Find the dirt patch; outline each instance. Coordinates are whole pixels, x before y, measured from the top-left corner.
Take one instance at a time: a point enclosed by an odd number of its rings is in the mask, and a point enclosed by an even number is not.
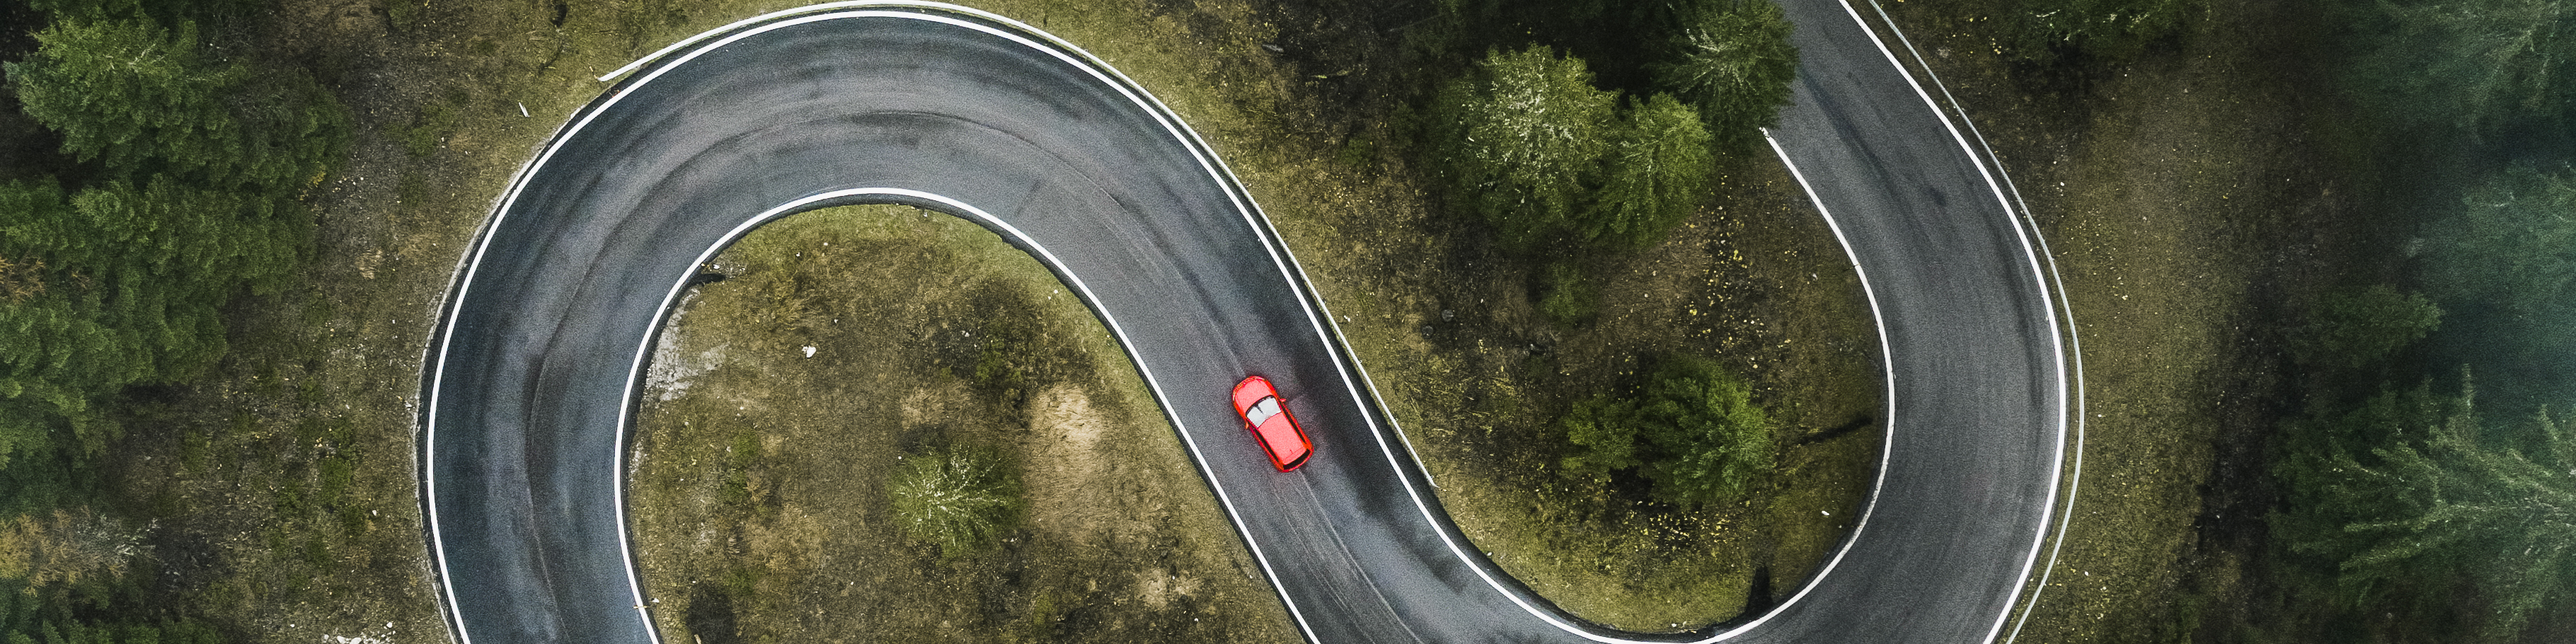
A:
[[[1111,517],[1088,509],[1115,507],[1115,490],[1083,485],[1093,471],[1116,466],[1119,454],[1101,441],[1112,430],[1097,416],[1087,392],[1077,388],[1060,385],[1045,388],[1031,403],[1035,410],[1029,430],[1034,442],[1030,473],[1031,523],[1034,528],[1058,533],[1079,544],[1100,544],[1109,535]]]

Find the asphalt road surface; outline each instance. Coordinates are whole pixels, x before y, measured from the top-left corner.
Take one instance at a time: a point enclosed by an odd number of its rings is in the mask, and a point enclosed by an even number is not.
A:
[[[2055,489],[2064,395],[2050,302],[2016,224],[1967,152],[1836,2],[1790,2],[1804,58],[1797,98],[1774,137],[1832,218],[1871,286],[1890,354],[1889,458],[1864,524],[1831,565],[1764,614],[1701,632],[1647,635],[1604,630],[1565,616],[1500,573],[1457,534],[1285,246],[1206,146],[1142,91],[1072,47],[999,17],[927,6],[827,7],[773,15],[728,27],[655,58],[576,115],[513,184],[452,286],[424,384],[423,491],[441,594],[460,642],[655,642],[622,520],[623,447],[652,339],[687,279],[719,249],[761,222],[824,206],[887,201],[928,207],[979,222],[1041,259],[1081,295],[1118,335],[1308,639],[1322,643],[1663,641],[1972,642],[1991,640],[2029,571]],[[1270,376],[1318,445],[1315,460],[1293,475],[1274,472],[1234,419],[1225,392],[1246,373]]]

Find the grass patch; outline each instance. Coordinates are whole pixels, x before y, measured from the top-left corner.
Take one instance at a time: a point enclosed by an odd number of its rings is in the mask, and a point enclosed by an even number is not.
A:
[[[2318,623],[2291,598],[2332,583],[2300,575],[2270,540],[2265,518],[2280,498],[2268,475],[2269,442],[2299,389],[2287,376],[2299,306],[2348,281],[2385,282],[2398,265],[2359,205],[2388,196],[2360,171],[2359,140],[2326,78],[2325,26],[2314,12],[2220,0],[2206,19],[2120,65],[2037,67],[2013,62],[1996,25],[2003,2],[1885,4],[1995,146],[2055,249],[2081,333],[2088,402],[2082,487],[2054,574],[2027,616],[2022,641],[2373,641],[2355,625]]]
[[[887,485],[897,529],[917,541],[939,547],[942,557],[966,557],[997,544],[1002,534],[1012,532],[1023,495],[1014,467],[993,450],[949,449],[906,454],[903,467],[892,475]]]
[[[434,102],[421,107],[418,115],[414,117],[410,125],[402,130],[401,135],[405,150],[415,157],[427,157],[435,152],[457,125],[458,115],[454,108],[446,104]]]
[[[1514,576],[1578,617],[1621,628],[1661,632],[1719,622],[1794,590],[1840,542],[1866,493],[1877,454],[1877,344],[1855,275],[1818,215],[1793,205],[1795,185],[1777,166],[1738,169],[1724,180],[1722,204],[1685,223],[1668,241],[1633,255],[1594,260],[1584,268],[1599,290],[1591,322],[1571,327],[1557,323],[1529,284],[1537,268],[1509,265],[1481,252],[1475,233],[1417,211],[1390,218],[1385,202],[1287,232],[1360,352],[1438,483],[1441,499],[1470,539]],[[1573,449],[1553,421],[1580,398],[1634,381],[1647,355],[1707,356],[1752,384],[1754,401],[1778,420],[1771,442],[1782,446],[1775,470],[1757,478],[1744,502],[1687,511],[1579,480],[1556,465]]]
[[[802,214],[757,230],[713,261],[729,279],[695,287],[658,348],[636,439],[630,499],[646,580],[666,642],[865,638],[892,633],[996,641],[1295,642],[1294,629],[1141,381],[1098,319],[1032,258],[970,222],[904,207],[874,206]],[[1017,390],[1000,388],[995,372],[1008,372]]]

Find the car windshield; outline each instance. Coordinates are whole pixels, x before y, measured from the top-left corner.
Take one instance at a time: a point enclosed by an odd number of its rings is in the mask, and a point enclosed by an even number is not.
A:
[[[1245,414],[1248,422],[1255,427],[1261,426],[1270,418],[1279,413],[1277,397],[1265,397],[1248,409]]]

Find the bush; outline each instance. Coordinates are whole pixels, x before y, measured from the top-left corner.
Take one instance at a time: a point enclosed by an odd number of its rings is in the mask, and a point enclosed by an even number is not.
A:
[[[888,484],[890,500],[900,531],[912,539],[939,547],[943,557],[962,557],[994,545],[1016,520],[1021,488],[1016,476],[1004,470],[999,453],[988,450],[958,449],[930,451],[910,456]]]
[[[1573,328],[1588,322],[1597,314],[1599,297],[1597,291],[1585,277],[1580,267],[1568,262],[1558,262],[1549,264],[1543,273],[1542,294],[1538,307],[1539,311],[1552,322],[1560,327]]]
[[[2439,326],[2442,310],[2419,294],[2400,292],[2386,285],[2374,286],[2329,294],[2319,304],[2316,322],[2301,328],[2291,344],[2295,356],[2301,363],[2357,367],[2379,360],[2426,336]]]
[[[1436,143],[1453,197],[1481,216],[1505,244],[1528,250],[1563,234],[1587,204],[1615,126],[1615,94],[1592,87],[1590,73],[1579,59],[1559,57],[1551,47],[1533,46],[1518,52],[1491,52],[1472,74],[1443,87],[1433,111]]]
[[[1754,482],[1774,466],[1773,420],[1752,401],[1749,386],[1713,362],[1689,355],[1664,359],[1635,398],[1600,396],[1578,403],[1559,422],[1573,448],[1563,463],[1567,473],[1601,482],[1630,471],[1651,482],[1655,499],[1687,508],[1738,501],[1751,492]]]

